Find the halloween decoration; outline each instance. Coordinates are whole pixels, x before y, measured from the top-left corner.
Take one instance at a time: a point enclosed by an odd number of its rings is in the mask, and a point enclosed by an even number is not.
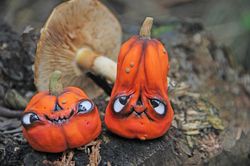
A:
[[[105,122],[109,130],[118,135],[128,138],[137,138],[141,140],[153,139],[162,136],[170,127],[174,114],[167,94],[168,89],[166,76],[169,70],[168,55],[160,41],[150,38],[150,33],[153,21],[153,18],[147,17],[142,25],[139,36],[134,36],[122,45],[118,59],[117,76],[109,103],[106,109],[105,118]]]
[[[61,4],[55,8],[42,29],[40,39],[37,48],[35,60],[35,82],[36,86],[39,91],[48,90],[49,76],[53,71],[58,70],[62,71],[62,82],[64,87],[71,86],[77,86],[84,90],[90,98],[97,96],[103,91],[94,84],[94,82],[86,76],[86,72],[91,71],[96,74],[102,75],[109,80],[114,81],[116,74],[116,64],[115,62],[117,58],[121,43],[121,37],[122,37],[120,24],[111,12],[102,4],[97,0],[71,0]]]
[[[60,82],[61,72],[55,71],[52,75],[50,80],[49,87],[49,91],[40,92],[33,97],[27,106],[22,116],[23,134],[33,148],[39,151],[48,152],[60,152],[64,151],[69,148],[79,147],[86,144],[90,142],[94,139],[100,134],[101,130],[101,123],[98,111],[96,107],[92,101],[88,99],[85,93],[81,90],[75,87],[68,87],[64,89],[63,88]]]

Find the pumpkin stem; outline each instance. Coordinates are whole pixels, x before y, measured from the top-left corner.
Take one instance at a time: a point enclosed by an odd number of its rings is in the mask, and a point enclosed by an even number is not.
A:
[[[61,82],[61,77],[62,73],[59,71],[57,70],[53,72],[50,77],[49,86],[49,93],[52,95],[57,96],[63,92],[63,86]]]
[[[146,38],[150,38],[151,36],[151,30],[153,23],[153,18],[151,17],[146,17],[141,27],[139,35],[142,37]]]

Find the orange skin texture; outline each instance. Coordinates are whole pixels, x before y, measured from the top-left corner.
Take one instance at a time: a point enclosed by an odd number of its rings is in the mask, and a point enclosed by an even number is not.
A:
[[[58,97],[50,95],[49,92],[41,92],[35,95],[31,100],[25,109],[24,114],[30,112],[36,113],[40,120],[35,122],[28,126],[23,125],[23,133],[24,137],[28,140],[29,144],[36,150],[46,152],[56,153],[66,151],[64,150],[82,146],[88,143],[97,138],[101,131],[101,123],[97,107],[93,105],[92,111],[82,114],[77,114],[77,106],[80,101],[86,100],[90,101],[86,95],[83,91],[77,88],[73,87],[64,88],[64,92],[59,95]],[[56,124],[46,119],[45,115],[51,119],[55,119],[59,117],[68,117],[73,110],[74,114],[69,118],[67,122],[60,124]],[[56,102],[63,109],[58,111],[54,111]]]
[[[122,45],[118,59],[117,79],[116,79],[109,103],[106,109],[105,120],[107,127],[110,131],[120,136],[127,138],[145,140],[157,138],[165,134],[168,129],[170,128],[174,113],[169,100],[167,92],[168,92],[167,81],[167,75],[169,68],[168,55],[161,42],[155,39],[146,39],[138,36],[134,36]],[[120,113],[115,112],[113,107],[115,100],[120,96],[129,96],[128,101]],[[157,99],[161,101],[165,104],[166,112],[164,115],[160,115],[155,112],[150,100],[151,99]],[[142,104],[137,104],[138,98],[140,97]],[[136,112],[141,113],[139,117],[135,112]]]

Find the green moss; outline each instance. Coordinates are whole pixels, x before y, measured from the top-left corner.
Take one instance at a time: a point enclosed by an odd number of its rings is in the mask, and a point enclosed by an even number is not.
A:
[[[242,13],[241,22],[242,26],[248,30],[250,31],[250,11],[246,11]]]
[[[152,33],[153,36],[156,37],[160,37],[162,34],[173,31],[173,30],[175,26],[173,25],[164,25],[159,27],[153,28]]]

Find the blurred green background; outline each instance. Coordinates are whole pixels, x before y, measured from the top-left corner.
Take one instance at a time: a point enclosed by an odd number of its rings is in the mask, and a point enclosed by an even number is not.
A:
[[[123,30],[125,32],[137,31],[139,25],[145,16],[152,16],[156,19],[156,24],[160,26],[174,19],[193,19],[202,22],[206,30],[213,35],[217,43],[228,46],[233,55],[233,56],[239,67],[249,72],[250,70],[250,11],[250,0],[100,0],[104,3],[114,12],[122,24]],[[10,24],[13,29],[19,33],[20,33],[29,25],[39,30],[46,20],[53,8],[64,0],[0,0],[0,19]],[[164,26],[159,29],[163,31],[172,29]]]

